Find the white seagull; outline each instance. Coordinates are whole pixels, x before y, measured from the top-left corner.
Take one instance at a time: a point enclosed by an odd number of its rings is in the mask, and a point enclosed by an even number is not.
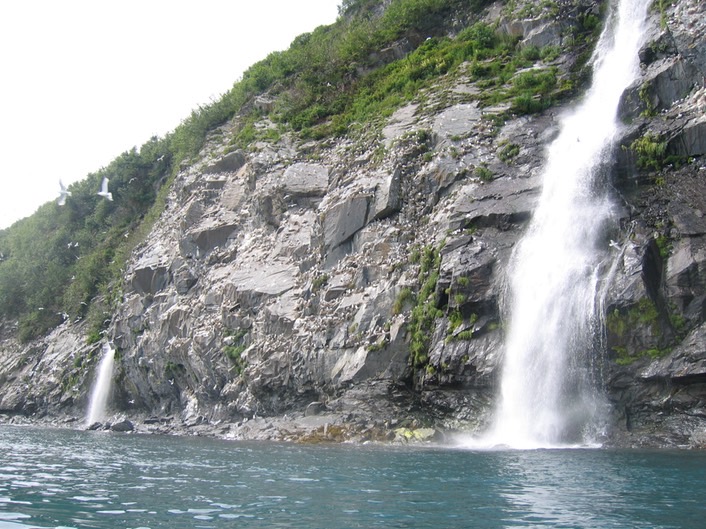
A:
[[[67,196],[71,196],[71,192],[67,190],[67,189],[63,184],[61,180],[59,182],[60,188],[58,201],[58,205],[61,206],[65,205]]]
[[[108,191],[108,187],[109,179],[105,176],[102,181],[101,188],[101,192],[100,190],[97,194],[111,201],[113,200],[112,195],[112,193]]]

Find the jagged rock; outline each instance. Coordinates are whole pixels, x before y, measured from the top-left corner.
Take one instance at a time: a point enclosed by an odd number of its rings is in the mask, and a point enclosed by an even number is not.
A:
[[[208,219],[190,232],[189,237],[197,247],[201,255],[209,252],[217,247],[225,247],[238,225],[235,223],[223,223],[218,219]]]
[[[223,269],[213,278],[226,285],[223,298],[231,302],[239,302],[249,307],[256,307],[265,298],[272,296],[280,296],[295,286],[296,268],[290,265],[275,261],[271,263],[252,263],[251,267],[235,269],[227,268]]]
[[[470,226],[475,228],[486,227],[495,227],[499,229],[508,229],[511,225],[526,221],[533,210],[537,199],[538,191],[538,181],[534,178],[522,178],[509,181],[493,181],[488,184],[470,183],[461,188],[453,205],[447,222],[448,230],[463,229]]]
[[[361,380],[372,377],[385,372],[389,364],[389,358],[383,354],[372,353],[364,347],[344,351],[330,373],[330,379],[339,385]]]
[[[110,430],[116,432],[130,432],[135,430],[134,426],[132,422],[126,419],[116,423],[114,423],[110,426]]]
[[[258,197],[258,211],[259,215],[264,221],[266,223],[276,228],[280,227],[282,216],[287,210],[287,206],[281,193],[273,193]]]
[[[691,332],[677,348],[665,358],[655,361],[639,373],[640,378],[647,380],[655,379],[670,380],[680,383],[706,382],[706,324],[703,324]]]
[[[370,196],[366,195],[354,195],[343,200],[325,210],[322,214],[323,236],[324,248],[327,250],[335,248],[348,240],[358,231],[365,226],[367,219],[370,200]]]
[[[170,279],[170,271],[167,262],[167,254],[160,245],[158,245],[150,251],[144,254],[138,262],[133,266],[133,273],[131,281],[131,286],[134,291],[144,294],[154,294],[162,290],[168,283]]]
[[[410,104],[395,111],[382,132],[386,147],[389,148],[393,142],[397,140],[410,131],[417,122],[417,118],[416,113],[419,106],[415,104]]]
[[[165,287],[169,280],[169,273],[166,267],[147,267],[135,269],[132,284],[133,289],[141,293],[146,293],[155,294]]]
[[[374,201],[372,207],[372,220],[378,220],[389,216],[399,211],[402,205],[402,196],[401,173],[399,168],[395,168],[392,174],[388,175],[377,186],[375,190]]]
[[[285,191],[295,196],[323,196],[328,189],[329,179],[328,169],[324,166],[316,164],[306,163],[297,163],[288,167],[283,176],[282,186]]]
[[[245,164],[246,160],[244,153],[238,150],[239,151],[234,151],[226,155],[216,162],[203,169],[203,174],[235,173]]]
[[[545,23],[533,28],[528,32],[524,36],[522,43],[527,46],[534,46],[541,48],[548,46],[559,46],[562,44],[563,36],[563,30],[561,26],[554,21],[545,21]]]
[[[701,76],[693,64],[677,57],[664,59],[654,63],[650,66],[648,74],[626,90],[621,98],[619,114],[622,119],[632,119],[646,112],[655,112],[670,108],[675,102],[681,99],[690,92]]]
[[[220,195],[220,201],[223,207],[234,212],[240,213],[250,195],[255,189],[255,175],[249,163],[246,163],[239,169],[234,178],[229,178],[225,181],[222,193]],[[193,225],[193,222],[188,225]]]
[[[361,123],[361,135],[305,141],[294,130],[223,156],[241,115],[207,137],[199,160],[176,175],[162,215],[127,265],[125,295],[105,321],[117,351],[113,408],[142,431],[227,435],[273,439],[306,431],[316,439],[389,439],[397,426],[413,432],[419,424],[476,428],[487,422],[497,391],[507,319],[506,267],[536,205],[546,146],[559,131],[555,115],[569,110],[574,101],[540,114],[513,116],[510,102],[480,109],[485,89],[469,74],[469,65],[461,65],[458,79],[429,80],[418,102],[399,108],[385,123]],[[629,445],[631,434],[658,444],[656,431],[671,444],[698,444],[703,414],[706,258],[703,121],[706,92],[695,86],[706,67],[704,4],[685,1],[666,6],[670,31],[660,37],[658,14],[652,14],[651,47],[640,52],[645,70],[623,98],[624,115],[634,118],[619,131],[626,149],[616,151],[617,166],[606,160],[601,177],[615,186],[615,217],[606,228],[606,240],[594,250],[605,256],[602,267],[612,272],[601,301],[608,315],[625,315],[651,300],[658,313],[618,337],[618,328],[607,329],[606,387],[614,409],[611,424],[615,442]],[[86,325],[68,321],[44,340],[26,345],[4,339],[0,348],[0,410],[13,414],[84,414],[96,348],[85,344]],[[503,24],[506,32],[522,37],[524,45],[556,44],[585,13],[598,14],[598,1],[556,2],[557,17]],[[640,168],[628,146],[648,132],[658,135],[681,167]],[[433,318],[425,333],[427,364],[410,365],[413,313],[427,307]],[[577,58],[564,52],[552,65],[563,85]],[[441,268],[423,274],[420,255],[432,249],[441,250]],[[385,61],[409,52],[408,41],[378,52],[370,59]],[[274,93],[257,97],[251,106],[269,113],[277,98]],[[486,21],[493,25],[507,6],[489,4]],[[460,18],[444,30],[454,34],[474,21]],[[428,277],[436,279],[427,301],[418,297]],[[628,353],[629,366],[612,361],[620,346]],[[273,125],[264,116],[253,125],[260,131]],[[645,354],[664,354],[672,353],[657,361]],[[517,154],[502,156],[510,144]]]
[[[687,158],[706,155],[706,116],[703,115],[692,120],[679,130],[676,134],[669,142],[667,148],[668,152],[680,156]]]
[[[289,215],[280,227],[271,255],[276,256],[304,259],[310,256],[314,245],[316,221],[317,220],[315,212],[311,211],[305,211],[300,215]]]
[[[176,290],[180,295],[184,295],[195,285],[198,280],[197,276],[193,272],[190,268],[185,265],[177,270],[174,274],[174,282]]]
[[[658,37],[644,44],[640,50],[639,53],[640,62],[645,65],[649,65],[656,61],[667,57],[676,55],[678,51],[676,44],[672,35],[668,28],[664,31],[662,31]]]
[[[436,116],[432,128],[433,131],[441,137],[446,138],[465,135],[474,129],[474,123],[480,120],[482,113],[477,103],[464,103],[447,108]]]
[[[273,99],[263,96],[259,96],[255,98],[253,105],[260,113],[269,114],[274,108],[276,101]]]

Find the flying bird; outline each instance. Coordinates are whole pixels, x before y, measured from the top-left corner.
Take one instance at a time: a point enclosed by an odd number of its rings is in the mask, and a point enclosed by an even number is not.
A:
[[[71,192],[67,190],[67,189],[63,184],[61,180],[59,182],[60,188],[58,201],[58,205],[61,206],[65,205],[67,197],[71,196]]]
[[[105,176],[102,181],[101,187],[101,191],[100,191],[96,194],[103,197],[110,201],[112,201],[113,200],[112,193],[108,191],[108,187],[109,179]]]

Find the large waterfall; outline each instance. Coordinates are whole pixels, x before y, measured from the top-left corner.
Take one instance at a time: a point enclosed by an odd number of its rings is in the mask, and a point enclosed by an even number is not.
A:
[[[510,316],[501,383],[501,393],[493,425],[483,444],[527,448],[590,443],[600,428],[604,405],[593,374],[592,361],[597,355],[596,343],[600,328],[597,293],[600,280],[601,262],[605,257],[605,230],[614,213],[603,180],[619,126],[616,116],[620,95],[636,77],[639,70],[638,51],[643,39],[648,0],[620,0],[611,3],[611,10],[593,57],[594,75],[592,85],[579,106],[561,118],[559,135],[549,148],[541,196],[527,232],[515,250],[509,280]]]

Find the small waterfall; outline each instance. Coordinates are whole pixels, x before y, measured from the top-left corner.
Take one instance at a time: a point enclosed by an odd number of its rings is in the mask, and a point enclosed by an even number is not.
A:
[[[115,350],[110,343],[104,343],[102,347],[103,356],[98,367],[97,374],[92,390],[89,405],[86,422],[87,426],[104,420],[107,405],[111,390]]]
[[[592,85],[581,104],[561,119],[559,135],[549,148],[541,195],[527,232],[514,252],[509,276],[510,316],[498,406],[492,427],[482,444],[528,448],[590,443],[600,426],[605,406],[590,365],[599,353],[595,345],[600,334],[600,322],[598,292],[601,279],[601,263],[606,254],[604,238],[607,225],[613,218],[613,208],[602,181],[619,126],[616,117],[620,96],[639,73],[638,52],[642,39],[649,0],[620,0],[611,4],[611,11],[593,57],[594,75]]]

